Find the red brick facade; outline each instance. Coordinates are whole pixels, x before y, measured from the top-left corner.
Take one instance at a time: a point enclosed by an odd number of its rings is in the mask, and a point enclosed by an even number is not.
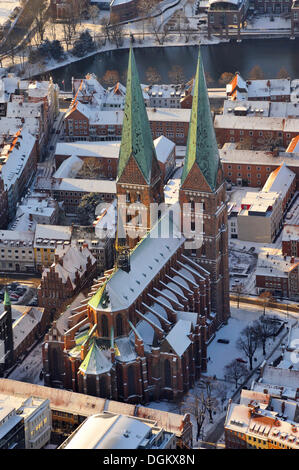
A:
[[[64,120],[64,133],[66,141],[87,140],[95,141],[100,140],[104,140],[113,141],[121,139],[122,129],[122,123],[116,124],[94,124],[90,125],[88,118],[76,109],[74,109]],[[186,145],[187,141],[189,126],[189,122],[169,121],[150,121],[150,125],[153,139],[155,139],[161,135],[163,135],[173,141],[177,145]],[[105,115],[104,110],[102,115]]]
[[[66,279],[62,276],[56,268],[56,264],[63,266],[63,259],[55,255],[55,263],[44,271],[38,291],[38,302],[39,306],[44,307],[47,312],[51,314],[52,317],[61,311],[65,305],[65,303],[69,301],[81,290],[85,287],[89,287],[96,275],[96,259],[92,263],[91,256],[87,258],[87,264],[84,273],[79,274],[78,270],[74,265],[73,269],[73,273],[69,272],[70,276]],[[74,280],[70,279],[74,273]],[[82,251],[81,247],[77,249]]]

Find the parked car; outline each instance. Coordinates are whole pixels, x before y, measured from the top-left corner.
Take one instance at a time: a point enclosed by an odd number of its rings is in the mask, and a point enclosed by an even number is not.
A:
[[[221,338],[217,340],[218,343],[229,344],[230,341],[227,339],[225,339]]]

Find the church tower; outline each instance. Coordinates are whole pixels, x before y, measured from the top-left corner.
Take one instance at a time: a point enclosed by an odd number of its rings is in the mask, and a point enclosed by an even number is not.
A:
[[[151,130],[144,101],[133,51],[131,47],[129,57],[124,114],[121,143],[119,155],[118,170],[116,182],[118,205],[118,214],[122,219],[123,227],[127,233],[126,242],[129,248],[133,248],[152,226],[155,220],[151,220],[150,209],[150,203],[164,203],[163,181],[161,172],[153,142]],[[118,234],[118,238],[122,238],[122,234]]]
[[[230,314],[229,297],[228,246],[227,215],[225,183],[214,130],[201,55],[199,51],[195,80],[191,115],[184,167],[182,173],[179,199],[183,214],[191,224],[190,230],[198,237],[195,221],[201,219],[202,223],[200,230],[202,239],[201,246],[194,249],[188,249],[187,254],[202,267],[210,273],[211,283],[211,310],[216,313],[216,327],[226,322]]]

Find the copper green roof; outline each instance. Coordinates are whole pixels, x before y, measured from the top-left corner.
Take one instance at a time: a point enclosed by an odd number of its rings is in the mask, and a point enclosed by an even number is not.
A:
[[[216,180],[220,162],[218,148],[212,119],[203,66],[201,55],[199,50],[198,60],[194,87],[192,107],[187,144],[185,161],[181,181],[182,185],[185,180],[195,162],[196,162],[211,189],[216,190]]]
[[[11,304],[10,296],[9,295],[7,289],[5,289],[4,298],[4,306],[10,306]]]
[[[143,176],[148,184],[150,183],[153,158],[157,159],[149,123],[142,92],[133,51],[131,47],[129,55],[129,59],[126,89],[126,98],[125,102],[121,144],[119,154],[118,171],[117,180],[121,176],[127,164],[129,159],[132,155],[136,162]]]
[[[93,339],[89,350],[85,358],[81,364],[79,368],[80,371],[86,374],[91,374],[95,375],[104,373],[109,371],[112,365],[108,358],[104,354],[98,346],[95,339]]]

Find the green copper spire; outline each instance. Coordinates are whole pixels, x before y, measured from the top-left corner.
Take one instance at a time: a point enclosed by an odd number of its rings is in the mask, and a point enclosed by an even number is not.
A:
[[[182,185],[194,164],[196,162],[208,184],[212,190],[216,190],[216,180],[220,162],[219,157],[218,147],[211,115],[210,107],[203,66],[201,55],[199,48],[199,53],[196,73],[194,87],[192,108],[189,129],[186,153],[185,161],[181,181]]]
[[[7,289],[5,289],[4,298],[4,306],[11,306],[11,302]]]
[[[153,158],[157,159],[147,114],[145,106],[134,55],[132,48],[130,48],[128,70],[127,76],[126,95],[122,133],[122,137],[119,156],[118,171],[117,179],[120,178],[132,154],[141,172],[147,183],[150,183]]]

